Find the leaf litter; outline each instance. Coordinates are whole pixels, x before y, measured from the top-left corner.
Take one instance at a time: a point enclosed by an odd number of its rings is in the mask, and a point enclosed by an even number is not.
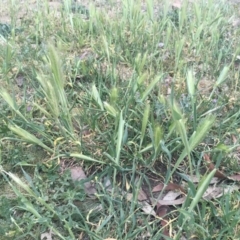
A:
[[[51,230],[48,232],[42,233],[40,237],[41,240],[53,240],[52,236],[53,234],[53,233]]]
[[[79,181],[86,180],[87,178],[87,177],[85,173],[82,168],[83,167],[74,167],[70,169],[71,175],[72,180],[75,181]],[[84,188],[87,195],[92,197],[97,191],[96,190],[95,186],[91,183],[88,181],[89,182],[84,182]]]
[[[172,207],[169,206],[181,205],[185,202],[187,193],[186,188],[186,184],[182,183],[182,185],[170,182],[167,184],[159,183],[152,188],[150,193],[146,193],[140,186],[137,196],[137,202],[140,209],[146,214],[160,219],[160,224],[163,229],[163,235],[170,237],[169,236],[169,227],[170,217],[168,216],[171,212]],[[207,201],[218,198],[225,194],[229,194],[234,191],[239,190],[240,187],[238,185],[234,185],[218,184],[223,180],[240,181],[240,174],[230,176],[226,176],[224,173],[219,170],[217,170],[208,187],[202,197],[203,199]],[[89,197],[93,197],[97,192],[96,186],[89,181],[87,181],[87,177],[82,167],[73,167],[70,169],[72,181],[83,181],[83,184],[85,192]],[[182,180],[186,182],[190,181],[194,184],[198,184],[201,180],[199,176],[190,176],[186,174],[178,174],[181,176]],[[127,182],[126,188],[127,192],[119,188],[119,193],[126,197],[127,201],[131,202],[134,198],[134,194],[130,192],[131,188]],[[211,171],[215,169],[215,165],[211,161],[209,156],[206,154],[202,157],[207,164],[207,172]],[[108,192],[112,192],[112,184],[110,179],[105,177],[103,180],[103,185]],[[44,233],[42,237],[47,237],[47,239],[51,240],[51,233]],[[135,182],[140,181],[137,177]],[[101,210],[101,204],[99,203]]]

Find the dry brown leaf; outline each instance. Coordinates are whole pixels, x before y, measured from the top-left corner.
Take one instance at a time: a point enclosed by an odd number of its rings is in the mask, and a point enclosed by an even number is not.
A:
[[[168,183],[168,184],[165,189],[166,190],[179,190],[183,192],[185,192],[184,188],[181,186],[177,184],[173,183]],[[163,190],[164,186],[164,185],[165,184],[161,183],[159,184],[152,189],[152,192],[159,192]]]
[[[205,200],[209,200],[215,198],[217,198],[223,195],[223,189],[222,187],[210,186],[209,186],[203,195],[203,197]]]
[[[147,214],[149,214],[155,216],[156,216],[156,214],[152,206],[146,201],[140,200],[142,201],[138,200],[139,205],[140,205],[142,210]],[[127,193],[126,197],[128,201],[132,201],[133,197],[133,194],[131,193]],[[141,196],[138,198],[142,199]]]
[[[203,159],[207,162],[207,166],[211,172],[213,169],[215,169],[215,165],[211,162],[209,155],[205,154],[204,153]],[[219,178],[224,179],[228,177],[221,172],[222,171],[217,170],[214,176]]]
[[[192,176],[185,174],[189,180],[193,183],[198,183],[202,180],[200,178],[196,176]],[[219,182],[221,180],[219,178],[215,177],[213,177],[210,182],[210,184],[215,184]]]
[[[158,207],[158,208],[156,212],[157,216],[162,217],[160,218],[164,218],[164,216],[168,214],[170,212],[170,208],[167,206],[162,206]]]
[[[72,180],[75,181],[79,181],[83,180],[87,178],[82,168],[83,167],[75,167],[70,169],[71,175]],[[88,195],[92,195],[96,193],[96,190],[94,186],[89,182],[85,182],[84,185],[85,191]]]
[[[236,181],[240,181],[240,174],[236,174],[238,175],[233,175],[229,177],[228,178],[228,179]]]
[[[143,201],[139,203],[143,206],[141,208],[146,214],[156,216],[156,213],[151,205],[146,201]]]
[[[140,188],[138,195],[138,201],[143,201],[148,200],[148,198],[145,192]],[[131,193],[127,193],[127,200],[130,201],[132,200],[133,196],[133,194]]]
[[[236,136],[232,134],[231,136],[232,138],[233,143],[236,144],[237,144],[237,140]]]
[[[173,191],[169,191],[163,198],[162,200],[169,201],[175,200],[175,199],[181,195],[183,194],[180,192]]]
[[[232,193],[233,191],[238,190],[239,190],[240,186],[235,186],[235,185],[233,186],[209,186],[205,192],[203,196],[204,199],[207,200],[218,198],[222,196],[224,194]]]
[[[161,205],[168,206],[175,205],[179,205],[185,202],[186,198],[184,195],[183,197],[175,200],[157,200],[153,198],[151,198],[151,200],[152,204],[156,204],[157,203],[160,207]]]
[[[181,204],[185,201],[186,197],[184,196],[178,199],[175,198],[177,198],[184,193],[185,193],[185,191],[183,187],[177,184],[173,183],[168,183],[168,184],[165,188],[165,190],[171,190],[163,197],[164,198],[157,201],[156,199],[152,198],[151,197],[152,204],[158,204],[158,206],[165,205],[163,206],[172,205],[177,205]],[[152,192],[158,192],[163,190],[164,189],[164,185],[165,184],[161,183],[159,184],[153,188]]]
[[[158,207],[158,208],[156,212],[157,216],[158,216],[163,219],[161,221],[161,226],[164,227],[163,235],[168,236],[169,238],[170,234],[169,236],[168,220],[166,216],[170,211],[170,208],[167,206],[162,206]]]
[[[140,188],[138,195],[138,200],[141,201],[147,200],[148,198],[145,192],[141,189]]]
[[[149,199],[144,191],[140,188],[138,195],[138,200],[137,198],[139,205],[140,205],[142,210],[147,214],[151,215],[156,216],[156,214],[153,208],[146,200],[148,200]],[[133,197],[133,194],[132,193],[128,193],[127,192],[126,197],[128,201],[132,201]]]
[[[215,177],[217,177],[221,179],[227,179],[235,181],[240,181],[240,174],[233,175],[231,176],[227,176],[223,173],[221,171],[217,170],[215,174]],[[204,159],[207,163],[207,168],[208,166],[209,170],[211,170],[215,169],[215,165],[211,162],[209,155],[205,154],[204,155],[203,157]]]
[[[40,239],[43,240],[52,240],[53,239],[52,236],[53,234],[51,230],[49,232],[43,233],[41,234]]]

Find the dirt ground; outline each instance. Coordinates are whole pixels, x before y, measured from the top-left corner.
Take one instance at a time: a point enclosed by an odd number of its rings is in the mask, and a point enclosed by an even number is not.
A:
[[[10,23],[11,21],[11,11],[13,11],[13,13],[16,13],[16,20],[18,21],[24,18],[24,16],[28,15],[29,16],[34,15],[38,8],[38,2],[41,2],[37,0],[16,0],[15,3],[17,3],[13,6],[11,6],[11,1],[9,0],[0,0],[0,23]],[[61,0],[57,0],[53,1],[50,1],[49,3],[49,7],[50,5],[51,9],[56,10],[58,11],[61,7],[62,3],[61,4]]]

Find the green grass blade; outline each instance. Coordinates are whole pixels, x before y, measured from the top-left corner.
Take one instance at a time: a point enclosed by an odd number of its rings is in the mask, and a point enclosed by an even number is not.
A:
[[[93,85],[92,88],[92,95],[94,99],[99,106],[102,111],[104,110],[103,104],[101,99],[100,96],[100,95],[95,85]]]
[[[26,118],[22,115],[20,111],[19,111],[15,101],[14,100],[6,90],[1,88],[0,90],[0,94],[4,100],[5,100],[15,113],[21,117],[24,121],[28,122]]]
[[[122,110],[120,113],[120,117],[119,121],[117,141],[116,150],[116,161],[117,165],[119,165],[120,157],[120,155],[122,143],[124,131],[125,121],[123,119]]]
[[[160,145],[160,143],[163,138],[163,131],[161,125],[157,124],[155,124],[154,129],[154,148],[156,153],[157,153]]]
[[[215,116],[208,116],[210,117],[206,117],[198,127],[197,129],[192,135],[189,140],[189,151],[191,152],[201,141],[208,133],[215,120]],[[176,170],[184,159],[188,154],[187,150],[185,147],[178,159],[174,165],[174,167],[172,170],[170,175],[166,180],[167,183],[170,179],[170,177]]]
[[[144,101],[146,98],[150,93],[155,86],[159,81],[161,79],[162,75],[159,75],[156,77],[155,78],[148,86],[147,89],[143,92],[142,96],[141,101]]]
[[[150,110],[150,105],[148,102],[145,107],[144,113],[143,116],[141,131],[141,135],[140,146],[141,147],[145,134],[146,129],[148,121]]]
[[[70,157],[74,157],[77,158],[91,162],[94,162],[104,164],[108,164],[104,162],[90,157],[79,153],[70,153]]]
[[[215,121],[216,117],[213,115],[209,115],[211,116],[208,116],[204,119],[202,121],[198,126],[196,130],[197,131],[193,133],[189,140],[190,150],[191,151],[195,148],[206,135],[209,131],[211,127]]]
[[[209,185],[217,170],[218,169],[213,169],[200,184],[197,190],[196,194],[193,199],[190,206],[189,207],[188,212],[192,212],[195,207],[202,197]]]
[[[32,196],[36,195],[34,193],[26,183],[25,183],[18,177],[14,174],[10,172],[5,172],[10,178],[22,188],[31,196]]]
[[[213,89],[209,97],[209,101],[211,99],[213,94],[215,91],[218,86],[219,88],[219,84],[220,86],[227,78],[230,67],[229,66],[225,66],[221,72],[218,78],[213,87]]]
[[[46,75],[38,74],[37,78],[42,87],[42,91],[46,98],[46,103],[51,111],[52,115],[56,120],[56,121],[60,121],[63,126],[62,130],[65,132],[70,133],[71,136],[74,136],[74,131],[72,123],[72,119],[66,93],[64,89],[65,80],[60,59],[55,49],[52,45],[48,46],[47,62],[46,62],[48,66],[50,74]]]
[[[193,73],[192,69],[190,70],[188,70],[187,75],[187,83],[188,91],[192,99],[194,97],[195,91],[195,83],[193,75]]]
[[[221,72],[220,75],[217,80],[215,84],[215,87],[217,87],[225,81],[227,77],[229,70],[229,66],[225,66]]]
[[[109,104],[109,103],[105,102],[103,103],[105,108],[110,115],[112,115],[115,119],[118,115],[118,111],[112,106]]]
[[[189,144],[189,141],[187,136],[187,132],[184,121],[183,117],[179,108],[175,102],[174,102],[172,106],[171,105],[172,110],[173,120],[174,120],[176,129],[181,138],[185,148],[186,152],[188,156],[189,165],[190,169],[191,175],[193,175],[192,167],[191,156],[190,154],[191,152]]]
[[[10,125],[9,123],[8,127],[12,132],[19,136],[27,142],[38,145],[42,147],[46,150],[52,153],[54,153],[54,151],[43,143],[42,142],[42,141],[37,138],[33,135],[25,130],[21,128],[16,125]]]

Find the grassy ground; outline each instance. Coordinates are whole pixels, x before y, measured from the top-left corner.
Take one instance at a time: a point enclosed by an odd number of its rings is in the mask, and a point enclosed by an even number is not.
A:
[[[239,142],[240,123],[239,98],[239,66],[240,60],[238,7],[222,1],[214,1],[168,2],[147,0],[143,1],[129,0],[74,4],[66,0],[52,9],[51,1],[35,1],[36,5],[18,19],[19,1],[12,1],[6,9],[9,21],[0,22],[0,147],[1,192],[0,199],[0,239],[130,239],[240,239],[239,179],[240,165]],[[166,192],[177,193],[176,197],[166,197]],[[218,177],[216,184],[211,186],[213,176]],[[20,5],[24,9],[30,6]]]

